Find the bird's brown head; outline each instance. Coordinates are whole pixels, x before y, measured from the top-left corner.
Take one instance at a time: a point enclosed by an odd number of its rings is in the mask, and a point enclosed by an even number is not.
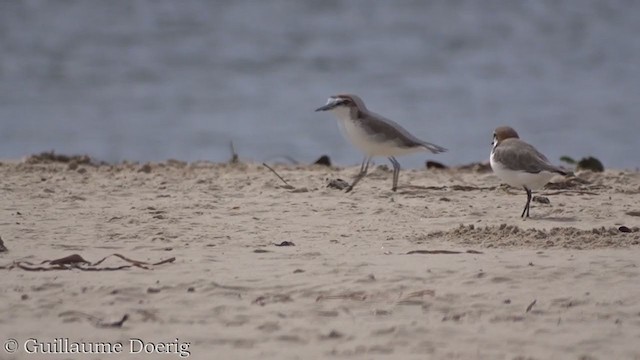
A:
[[[518,139],[519,137],[518,133],[512,128],[508,126],[503,126],[499,127],[494,130],[493,139],[492,145],[495,147],[496,146],[501,142],[505,140],[510,138],[514,138]]]
[[[318,108],[314,111],[326,111],[341,108],[353,109],[362,111],[366,109],[366,108],[363,102],[357,95],[349,94],[339,94],[337,95],[330,96],[327,102],[324,106]]]

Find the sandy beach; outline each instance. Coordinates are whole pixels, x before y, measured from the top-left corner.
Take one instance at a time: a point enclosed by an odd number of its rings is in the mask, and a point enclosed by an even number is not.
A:
[[[0,340],[15,339],[20,347],[12,354],[0,348],[0,359],[117,359],[121,358],[206,359],[640,359],[640,230],[640,173],[635,171],[576,172],[577,179],[554,178],[549,187],[534,194],[547,198],[550,203],[532,202],[530,219],[519,218],[526,199],[524,191],[507,188],[490,172],[471,168],[402,170],[397,193],[390,192],[392,174],[387,166],[378,166],[350,193],[326,186],[334,179],[351,180],[358,167],[272,165],[288,186],[262,164],[187,163],[173,160],[151,164],[94,165],[83,161],[55,162],[32,158],[0,162],[0,235],[8,251],[0,252],[2,287],[0,294]],[[32,354],[36,345],[56,341],[122,343],[121,354]],[[42,263],[75,254],[90,263]],[[132,354],[132,338],[151,346]],[[178,349],[188,342],[186,353]]]

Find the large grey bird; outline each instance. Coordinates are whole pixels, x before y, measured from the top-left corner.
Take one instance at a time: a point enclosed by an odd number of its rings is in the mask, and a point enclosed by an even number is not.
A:
[[[388,158],[393,166],[393,177],[392,190],[396,192],[400,168],[400,164],[395,157],[420,151],[429,151],[433,153],[439,153],[447,150],[443,147],[421,140],[411,134],[395,122],[368,110],[364,103],[358,96],[351,94],[338,94],[330,97],[326,105],[320,107],[315,111],[333,111],[338,118],[340,126],[345,136],[352,144],[366,154],[359,173],[345,192],[351,191],[355,186],[367,173],[371,159],[375,156],[383,156]]]
[[[529,217],[529,211],[532,195],[532,191],[543,187],[552,178],[557,174],[564,175],[571,175],[562,169],[551,164],[548,159],[533,146],[519,139],[517,132],[512,128],[507,126],[503,126],[495,129],[493,136],[492,149],[490,157],[490,163],[493,170],[496,175],[509,185],[518,188],[524,188],[527,194],[527,201],[521,217]]]

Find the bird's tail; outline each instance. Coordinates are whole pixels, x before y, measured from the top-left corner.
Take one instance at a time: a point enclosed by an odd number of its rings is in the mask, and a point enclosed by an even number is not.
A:
[[[568,171],[560,168],[556,168],[555,172],[561,175],[571,177],[575,176],[575,175],[572,171]]]
[[[440,153],[445,152],[448,150],[446,148],[430,143],[426,142],[422,142],[422,146],[433,153]]]
[[[546,163],[546,166],[544,170],[547,171],[569,177],[572,177],[576,175],[571,171],[554,165],[553,165],[549,163]]]

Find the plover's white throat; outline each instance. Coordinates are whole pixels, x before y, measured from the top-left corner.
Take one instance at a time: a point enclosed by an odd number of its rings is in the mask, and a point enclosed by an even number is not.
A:
[[[524,188],[527,194],[527,201],[521,217],[529,217],[529,211],[532,195],[532,191],[541,188],[553,178],[556,174],[569,175],[567,172],[551,164],[546,157],[531,145],[519,139],[517,132],[511,127],[504,126],[496,128],[493,136],[492,149],[490,159],[490,163],[494,173],[509,185],[518,188]]]
[[[337,115],[341,129],[346,137],[359,149],[366,154],[359,173],[346,191],[349,192],[366,175],[372,156],[386,156],[393,165],[393,177],[392,190],[396,192],[400,166],[395,156],[403,155],[425,150],[434,153],[444,152],[446,149],[437,145],[423,141],[412,135],[398,124],[368,110],[363,102],[358,96],[351,94],[343,94],[330,97],[327,104],[315,110],[317,111],[332,111]]]

